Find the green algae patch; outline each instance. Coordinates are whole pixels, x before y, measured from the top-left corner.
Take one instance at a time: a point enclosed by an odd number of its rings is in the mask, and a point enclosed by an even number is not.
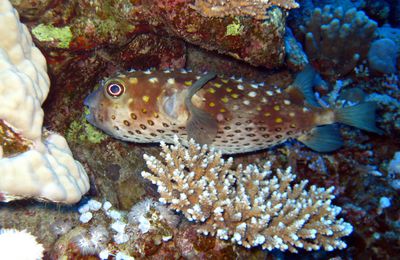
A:
[[[70,125],[67,131],[66,136],[66,137],[68,141],[77,142],[87,142],[91,143],[96,144],[100,143],[108,137],[107,135],[97,129],[86,121],[85,115],[89,114],[89,110],[85,107],[84,115],[78,120],[73,121]]]
[[[32,29],[32,33],[39,41],[48,42],[57,42],[56,46],[60,48],[68,48],[73,36],[69,26],[61,27],[56,27],[52,25],[48,25],[40,24],[39,25],[35,27]]]
[[[225,35],[228,36],[236,36],[240,35],[243,31],[244,27],[240,22],[240,20],[236,17],[234,21],[226,27],[226,31]]]

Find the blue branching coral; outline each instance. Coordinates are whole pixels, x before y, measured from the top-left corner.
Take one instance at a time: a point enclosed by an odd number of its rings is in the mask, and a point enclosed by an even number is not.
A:
[[[314,9],[310,19],[300,29],[305,36],[304,44],[306,52],[310,60],[317,68],[322,75],[336,78],[344,75],[352,71],[359,61],[366,57],[371,41],[374,39],[377,23],[366,16],[364,12],[358,11],[354,8],[344,11],[342,7],[334,8],[328,5],[322,9],[318,8]]]

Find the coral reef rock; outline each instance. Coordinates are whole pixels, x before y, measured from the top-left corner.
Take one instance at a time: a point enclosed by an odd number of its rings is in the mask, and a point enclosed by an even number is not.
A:
[[[267,163],[261,168],[250,164],[245,168],[240,165],[234,170],[232,166],[233,158],[225,160],[221,158],[221,153],[196,144],[191,140],[188,148],[183,148],[176,136],[174,145],[168,146],[162,142],[161,161],[152,156],[143,155],[151,172],[142,172],[142,176],[158,186],[158,191],[161,195],[160,202],[169,204],[169,207],[183,213],[187,219],[200,223],[198,231],[203,234],[210,234],[224,240],[228,240],[248,248],[261,245],[263,249],[271,250],[275,248],[285,251],[297,252],[297,248],[303,248],[310,251],[322,248],[328,251],[338,248],[343,249],[347,245],[340,239],[352,233],[352,226],[341,219],[336,218],[342,209],[331,204],[334,188],[325,189],[312,186],[308,191],[304,190],[308,181],[304,180],[297,184],[291,184],[295,177],[290,168],[284,171],[278,169],[272,176],[271,164]]]
[[[239,0],[196,0],[194,5],[191,6],[199,12],[204,16],[209,17],[239,16],[243,16],[248,15],[262,20],[268,18],[265,10],[273,6],[278,6],[287,9],[298,8],[299,4],[292,0],[273,0],[269,1],[261,0],[245,0],[247,1]]]
[[[89,181],[85,171],[80,163],[74,160],[68,145],[62,136],[42,129],[44,112],[41,107],[48,93],[50,84],[46,69],[46,61],[39,49],[34,46],[27,27],[19,22],[18,14],[8,1],[0,1],[0,33],[8,36],[0,38],[0,171],[1,175],[0,190],[0,201],[9,201],[20,198],[35,198],[41,200],[70,203],[76,202],[89,190]]]

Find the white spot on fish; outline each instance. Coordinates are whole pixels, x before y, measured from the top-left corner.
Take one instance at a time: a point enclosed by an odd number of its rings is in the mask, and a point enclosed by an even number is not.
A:
[[[236,78],[236,82],[242,83],[243,81],[243,79],[242,78],[238,78],[237,80]]]
[[[264,96],[261,100],[262,103],[267,103],[267,100]]]
[[[151,74],[151,71],[149,69],[143,72],[145,74]]]
[[[281,89],[279,88],[275,90],[276,92],[276,93],[280,94],[281,93]]]
[[[238,84],[237,87],[239,90],[244,90],[244,86],[242,84]]]
[[[201,77],[202,76],[196,76],[196,80],[199,80]]]
[[[165,68],[164,73],[171,73],[171,70],[167,69],[166,70]]]
[[[256,97],[257,93],[254,91],[252,91],[248,93],[248,96],[251,97]]]
[[[173,78],[169,78],[167,81],[168,84],[175,84],[175,79]]]
[[[223,114],[219,113],[218,113],[216,117],[217,121],[223,121],[224,119],[224,118]]]
[[[270,96],[273,96],[273,92],[271,91],[266,91],[266,94]]]
[[[308,108],[304,107],[303,110],[303,112],[308,112],[310,110]]]
[[[237,105],[235,105],[232,107],[233,111],[237,111],[239,108],[239,106]]]
[[[243,101],[243,104],[248,105],[250,105],[250,101],[246,99],[246,100]]]
[[[285,99],[284,102],[285,105],[290,105],[292,103],[290,101]]]
[[[183,74],[186,74],[188,72],[184,69],[182,69],[179,71]]]
[[[158,81],[158,78],[154,77],[153,77],[149,79],[149,82],[154,84],[155,83],[159,82]]]
[[[258,88],[258,84],[250,84],[252,88],[258,89],[256,88]]]

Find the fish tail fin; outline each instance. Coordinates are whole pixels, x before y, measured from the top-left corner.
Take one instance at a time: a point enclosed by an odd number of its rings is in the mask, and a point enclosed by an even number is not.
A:
[[[319,105],[315,97],[313,89],[315,79],[316,75],[316,71],[314,69],[311,65],[307,65],[304,69],[304,70],[297,74],[297,75],[292,85],[298,89],[303,94],[304,98],[308,104],[319,107]]]
[[[335,121],[368,131],[373,132],[378,134],[382,134],[384,133],[381,129],[377,128],[375,124],[376,120],[376,113],[375,115],[376,107],[376,102],[366,102],[365,103],[361,103],[354,106],[350,106],[341,108],[335,111]]]
[[[343,141],[341,137],[340,133],[337,127],[333,125],[327,125],[321,126],[316,127],[309,133],[300,137],[297,139],[308,147],[318,152],[330,152],[339,149],[343,145]]]

